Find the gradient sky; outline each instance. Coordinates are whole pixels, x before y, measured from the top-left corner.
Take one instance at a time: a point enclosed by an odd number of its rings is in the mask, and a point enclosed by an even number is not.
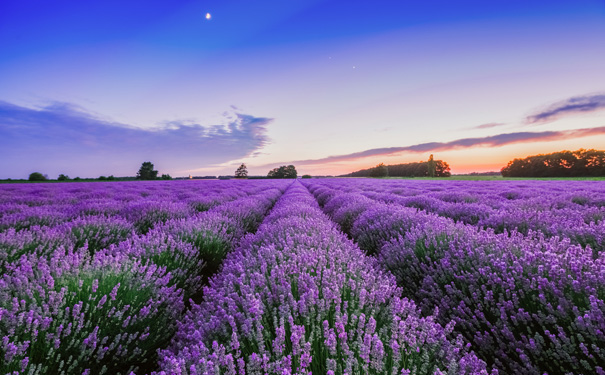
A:
[[[453,173],[498,170],[513,158],[565,149],[605,148],[605,2],[601,0],[436,0],[356,1],[284,0],[138,1],[7,0],[0,2],[0,178],[25,178],[35,170],[55,178],[59,173],[84,177],[134,175],[143,161],[152,161],[160,172],[174,176],[231,174],[244,161],[252,174],[264,175],[275,166],[294,163],[300,173],[342,174],[384,162],[388,164],[426,160],[431,153],[450,164]]]

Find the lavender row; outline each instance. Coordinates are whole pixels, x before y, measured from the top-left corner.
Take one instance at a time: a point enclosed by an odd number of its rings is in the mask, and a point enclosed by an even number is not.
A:
[[[241,181],[169,181],[171,182],[135,183],[105,183],[10,185],[0,186],[0,231],[11,229],[21,230],[36,226],[56,226],[80,217],[91,216],[103,216],[123,218],[132,224],[138,233],[145,233],[158,223],[177,218],[186,218],[200,212],[206,211],[223,203],[257,193],[266,188],[267,183],[255,181],[248,183]]]
[[[202,303],[194,306],[181,322],[171,348],[162,352],[160,374],[384,374],[486,374],[485,364],[468,352],[460,337],[452,341],[447,338],[453,326],[443,327],[435,322],[433,317],[422,318],[412,301],[401,298],[392,276],[382,271],[339,231],[321,211],[308,191],[296,182],[284,194],[254,236],[248,236],[238,249],[229,255],[222,269],[205,289]]]
[[[370,184],[365,180],[356,180],[343,182],[338,180],[329,180],[322,184],[328,188],[361,194],[378,202],[398,204],[402,206],[416,208],[461,222],[484,228],[492,228],[497,233],[508,233],[515,231],[525,234],[532,232],[540,232],[549,237],[569,238],[573,243],[593,249],[595,253],[605,250],[605,185],[598,182],[571,183],[526,181],[522,182],[497,182],[485,183],[460,181],[443,183],[427,182],[378,181]]]
[[[5,269],[6,264],[18,259],[23,254],[34,253],[40,256],[47,256],[57,247],[61,246],[67,249],[79,248],[86,245],[91,254],[132,237],[139,232],[136,228],[142,225],[147,228],[144,232],[169,220],[181,219],[189,222],[200,214],[190,212],[184,213],[181,202],[158,203],[150,200],[143,205],[129,206],[123,211],[130,213],[125,217],[137,217],[130,221],[122,217],[117,217],[100,214],[82,216],[55,226],[34,226],[28,229],[17,230],[13,227],[0,233],[0,270]],[[263,188],[265,192],[272,189],[285,188],[283,183],[268,183],[261,185],[254,185],[245,189],[234,188],[224,189],[227,197],[221,200],[227,203],[238,194],[244,194],[245,197]],[[242,216],[242,210],[246,205],[226,203],[222,209],[219,205],[220,199],[214,199],[216,209],[210,210],[227,210],[231,211],[231,216],[237,215]],[[247,222],[243,222],[243,229],[250,232],[253,228]],[[238,202],[246,201],[239,198]]]
[[[604,374],[605,344],[605,255],[601,254],[594,259],[592,251],[557,239],[547,239],[542,235],[500,234],[455,222],[445,218],[397,205],[379,204],[360,194],[342,193],[316,185],[309,185],[310,189],[324,206],[324,210],[354,238],[361,248],[378,255],[378,262],[394,274],[405,295],[418,301],[424,313],[428,313],[438,308],[438,320],[442,322],[456,321],[456,330],[464,335],[481,358],[505,373],[538,374],[550,373]]]
[[[282,193],[286,185],[278,183],[256,196],[224,204],[190,219],[173,219],[141,236],[133,236],[117,245],[113,244],[92,254],[86,246],[76,248],[70,238],[65,239],[53,232],[60,228],[48,228],[46,233],[40,228],[38,239],[64,240],[62,244],[42,242],[36,249],[44,249],[46,256],[41,256],[36,251],[23,255],[13,262],[6,262],[0,285],[0,374],[129,374],[131,370],[143,373],[153,370],[157,364],[157,350],[167,345],[177,328],[177,322],[184,312],[186,299],[200,293],[205,276],[218,267],[221,259],[234,246],[247,231],[256,229],[266,213]]]

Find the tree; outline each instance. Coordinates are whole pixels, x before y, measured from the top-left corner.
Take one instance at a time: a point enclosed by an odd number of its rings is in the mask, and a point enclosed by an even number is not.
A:
[[[431,154],[429,158],[427,168],[428,166],[428,176],[431,177],[435,177],[436,164],[433,158],[433,154]]]
[[[371,169],[370,173],[370,177],[386,177],[389,175],[388,172],[388,168],[384,163],[380,163],[375,167]]]
[[[281,166],[270,171],[267,176],[269,178],[274,178],[278,179],[287,178],[296,178],[297,176],[297,172],[294,165],[290,165],[286,166]]]
[[[34,172],[29,175],[29,181],[46,181],[47,179],[47,177],[41,173],[38,172]]]
[[[137,174],[137,179],[146,180],[153,180],[157,179],[158,171],[153,169],[155,165],[150,162],[143,162]]]
[[[605,176],[605,151],[580,149],[576,151],[562,151],[549,154],[540,154],[510,161],[501,171],[503,177],[578,177]]]
[[[168,174],[162,174],[161,177],[162,180],[172,180],[172,177]]]
[[[235,178],[247,178],[248,174],[247,168],[245,164],[243,162],[237,169],[235,172]]]
[[[59,181],[65,181],[69,179],[69,177],[68,176],[64,174],[60,174],[57,179]]]
[[[451,175],[450,168],[447,162],[441,160],[437,160],[436,162],[435,160],[435,177],[450,177]]]
[[[304,179],[311,179],[312,177],[311,175],[307,174],[306,174],[301,177]]]

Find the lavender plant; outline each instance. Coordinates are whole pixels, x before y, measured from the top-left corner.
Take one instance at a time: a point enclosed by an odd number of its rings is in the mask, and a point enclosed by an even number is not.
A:
[[[57,251],[50,260],[33,256],[23,258],[0,280],[0,357],[0,374],[127,374],[138,369],[149,370],[154,364],[157,349],[164,346],[172,336],[176,326],[175,322],[183,308],[182,293],[169,285],[171,276],[158,266],[126,261],[123,257],[97,257],[92,263],[87,261],[88,253],[84,250],[74,253]]]

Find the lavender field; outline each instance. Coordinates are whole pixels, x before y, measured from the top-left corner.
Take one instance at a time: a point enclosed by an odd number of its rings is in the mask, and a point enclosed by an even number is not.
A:
[[[0,185],[0,374],[331,374],[605,374],[605,183],[586,181],[435,181],[352,179],[173,181]]]

